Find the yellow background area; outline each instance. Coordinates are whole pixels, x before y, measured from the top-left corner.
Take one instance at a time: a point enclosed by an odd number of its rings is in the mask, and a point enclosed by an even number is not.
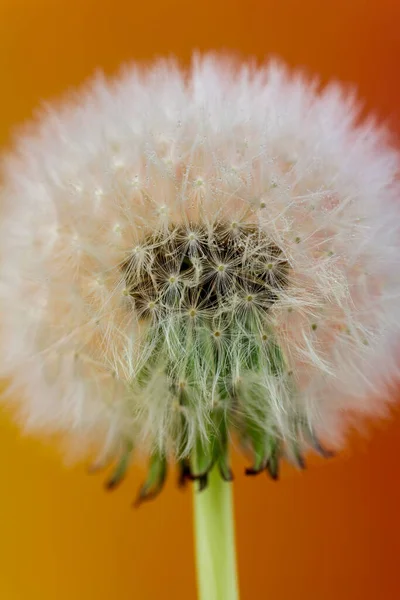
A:
[[[111,74],[123,62],[174,53],[187,62],[193,49],[224,49],[261,59],[271,53],[280,55],[291,65],[302,65],[325,80],[333,78],[355,83],[368,108],[375,108],[379,116],[390,121],[393,131],[400,132],[398,59],[400,50],[400,4],[395,0],[204,0],[195,4],[182,0],[140,2],[112,0],[0,0],[0,143],[8,143],[13,126],[29,117],[37,104],[81,82],[98,67]],[[191,493],[176,490],[172,476],[159,500],[134,511],[130,505],[144,474],[135,467],[122,487],[112,494],[103,491],[102,476],[88,477],[83,464],[67,470],[53,444],[22,438],[9,416],[3,410],[0,422],[0,600],[117,600],[195,599],[191,520]],[[328,461],[311,459],[308,471],[300,473],[285,466],[280,483],[270,482],[265,475],[250,479],[243,476],[243,460],[235,458],[235,491],[239,563],[242,600],[394,600],[400,597],[400,465],[400,417],[395,415],[392,420],[377,427],[367,442],[354,435],[350,448],[342,456]]]

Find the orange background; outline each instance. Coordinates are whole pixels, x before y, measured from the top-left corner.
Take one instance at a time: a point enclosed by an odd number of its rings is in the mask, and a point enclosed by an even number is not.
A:
[[[393,129],[400,133],[398,61],[400,54],[400,6],[396,0],[203,0],[192,6],[188,0],[119,1],[115,0],[0,0],[0,69],[2,85],[0,100],[0,144],[8,141],[12,126],[28,117],[39,102],[83,81],[98,66],[111,73],[124,61],[173,53],[187,61],[192,49],[224,48],[261,58],[271,52],[282,55],[291,65],[303,65],[326,80],[332,77],[356,83],[367,106],[391,121]],[[144,472],[134,468],[124,486],[112,494],[103,492],[101,477],[88,477],[82,465],[67,470],[53,445],[22,438],[8,416],[3,414],[0,423],[0,598],[6,600],[100,600],[114,598],[120,600],[195,599],[190,493],[177,492],[170,477],[166,490],[156,502],[134,512],[129,506]],[[356,438],[343,456],[326,462],[313,459],[307,472],[299,473],[286,467],[280,484],[271,483],[265,476],[246,480],[241,459],[236,459],[236,512],[242,600],[258,599],[335,600],[394,600],[400,597],[400,466],[400,416],[396,416],[376,430],[368,443]]]

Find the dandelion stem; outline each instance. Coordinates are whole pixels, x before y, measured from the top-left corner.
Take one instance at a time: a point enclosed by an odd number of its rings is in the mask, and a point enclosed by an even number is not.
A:
[[[236,568],[236,556],[233,509],[232,484],[223,480],[219,473],[218,468],[214,467],[209,476],[207,488],[200,492],[194,487],[194,517],[197,576],[199,600],[239,600],[239,595]]]

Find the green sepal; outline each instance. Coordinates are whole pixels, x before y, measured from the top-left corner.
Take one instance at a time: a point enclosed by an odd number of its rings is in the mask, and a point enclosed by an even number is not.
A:
[[[335,452],[329,450],[323,447],[315,433],[308,424],[303,426],[303,432],[306,440],[310,445],[318,454],[324,458],[331,458],[335,456]]]
[[[266,457],[265,438],[265,434],[261,435],[259,434],[250,435],[252,445],[253,457],[253,466],[245,469],[246,475],[255,475],[263,471],[266,466]]]
[[[220,474],[223,480],[229,482],[233,480],[233,473],[229,463],[229,448],[228,425],[225,412],[220,411],[219,417],[220,419],[218,430],[218,445],[215,446],[214,452],[216,456],[216,460]]]
[[[199,488],[199,492],[207,486],[207,477],[214,465],[217,464],[221,477],[226,481],[231,481],[233,477],[228,460],[228,428],[226,420],[226,415],[223,410],[217,409],[212,412],[208,440],[204,443],[201,439],[197,442],[191,463],[192,464],[191,479],[200,481]]]
[[[127,443],[125,447],[121,457],[118,462],[111,476],[105,483],[106,489],[110,491],[116,488],[122,481],[125,477],[129,466],[131,461],[131,457],[133,449],[133,444]]]
[[[210,416],[210,420],[207,424],[206,431],[202,436],[198,435],[190,458],[190,467],[192,479],[200,479],[207,475],[211,469],[215,461],[214,450],[216,439],[216,433],[213,420]],[[187,400],[188,404],[191,400],[188,396]]]
[[[335,452],[331,450],[329,450],[322,446],[318,439],[314,437],[312,442],[312,446],[315,451],[321,456],[324,458],[332,458],[336,456]]]
[[[197,492],[201,492],[206,489],[208,485],[208,481],[209,473],[211,471],[211,467],[210,470],[208,473],[195,477],[194,480],[198,482]]]
[[[134,504],[137,508],[142,502],[154,499],[161,491],[165,482],[167,471],[167,460],[164,454],[156,453],[151,456],[150,461],[147,480],[143,484],[135,501]]]
[[[223,480],[228,482],[233,481],[234,477],[233,478],[233,473],[229,463],[227,453],[221,453],[218,459],[217,463],[220,474]]]
[[[267,469],[272,478],[276,479],[279,473],[280,445],[273,433],[269,433],[262,425],[268,421],[268,415],[263,408],[266,404],[263,398],[259,396],[260,392],[256,388],[248,391],[252,396],[252,405],[257,408],[254,414],[247,414],[242,425],[242,438],[245,445],[250,446],[253,457],[253,466],[246,469],[246,475],[255,475]],[[284,356],[279,346],[275,341],[270,333],[265,344],[259,344],[255,342],[258,336],[258,330],[250,320],[246,326],[251,335],[244,335],[241,342],[244,352],[246,370],[252,373],[262,370],[264,365],[268,365],[271,377],[278,377],[285,372],[286,364]],[[236,395],[240,400],[241,394],[240,384],[236,391]],[[246,406],[246,398],[243,398],[243,405]]]
[[[243,439],[249,443],[253,457],[253,466],[245,470],[247,475],[256,475],[265,469],[267,457],[269,436],[259,425],[256,417],[248,417],[246,419],[246,427]]]
[[[289,459],[294,465],[303,470],[306,468],[306,463],[299,446],[297,442],[292,442],[291,446],[290,444]]]
[[[199,438],[197,439],[193,453],[191,463],[191,474],[193,479],[199,479],[209,472],[214,464],[215,458],[214,446],[215,442],[214,434],[210,434],[210,438],[205,442]]]
[[[266,470],[272,479],[277,480],[279,477],[279,470],[281,455],[281,444],[278,438],[273,434],[267,433],[258,426],[254,420],[250,421],[248,420],[248,424],[246,436],[250,443],[253,454],[253,466],[245,470],[246,475],[256,475]]]
[[[207,475],[211,470],[215,462],[215,449],[214,449],[216,441],[215,432],[210,424],[207,439],[205,440],[199,437],[197,438],[195,446],[193,450],[190,463],[191,465],[191,473],[192,479],[196,479],[200,480],[200,484],[199,489],[203,489],[207,484]]]
[[[266,469],[270,477],[275,481],[279,479],[279,472],[281,453],[280,441],[275,438],[271,438],[268,459],[267,457]]]
[[[245,413],[243,420],[239,425],[240,435],[243,445],[249,447],[253,457],[253,466],[246,469],[245,471],[247,475],[255,475],[262,471],[265,467],[266,457],[266,443],[267,439],[265,430],[259,425],[265,418],[259,409],[256,414]],[[252,367],[256,368],[259,364],[261,359],[260,352],[261,349],[252,343],[250,338],[245,335],[241,343],[246,351],[244,355],[246,359],[246,369],[250,371]],[[234,393],[235,397],[243,402],[243,406],[246,407],[247,398],[243,396],[243,391],[240,383],[235,386]],[[249,394],[255,394],[256,390],[250,390]]]

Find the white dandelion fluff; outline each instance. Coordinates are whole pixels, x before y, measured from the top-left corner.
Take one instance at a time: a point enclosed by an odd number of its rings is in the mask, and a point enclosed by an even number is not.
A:
[[[2,374],[11,380],[9,398],[19,405],[21,420],[29,430],[65,432],[78,444],[99,443],[105,453],[122,457],[112,484],[122,475],[134,447],[152,455],[153,477],[143,495],[162,486],[168,456],[180,461],[183,477],[205,477],[216,460],[225,479],[230,477],[226,451],[232,434],[254,458],[251,473],[266,469],[276,478],[279,458],[284,455],[302,465],[302,453],[310,446],[322,452],[319,437],[336,447],[353,418],[381,413],[389,399],[388,385],[396,374],[395,346],[399,332],[400,259],[398,157],[385,132],[370,120],[361,122],[357,103],[336,84],[319,91],[318,86],[274,61],[262,68],[210,56],[195,59],[188,73],[171,61],[160,61],[150,68],[133,67],[114,80],[98,79],[57,107],[47,109],[16,141],[15,149],[2,160],[0,293]]]

